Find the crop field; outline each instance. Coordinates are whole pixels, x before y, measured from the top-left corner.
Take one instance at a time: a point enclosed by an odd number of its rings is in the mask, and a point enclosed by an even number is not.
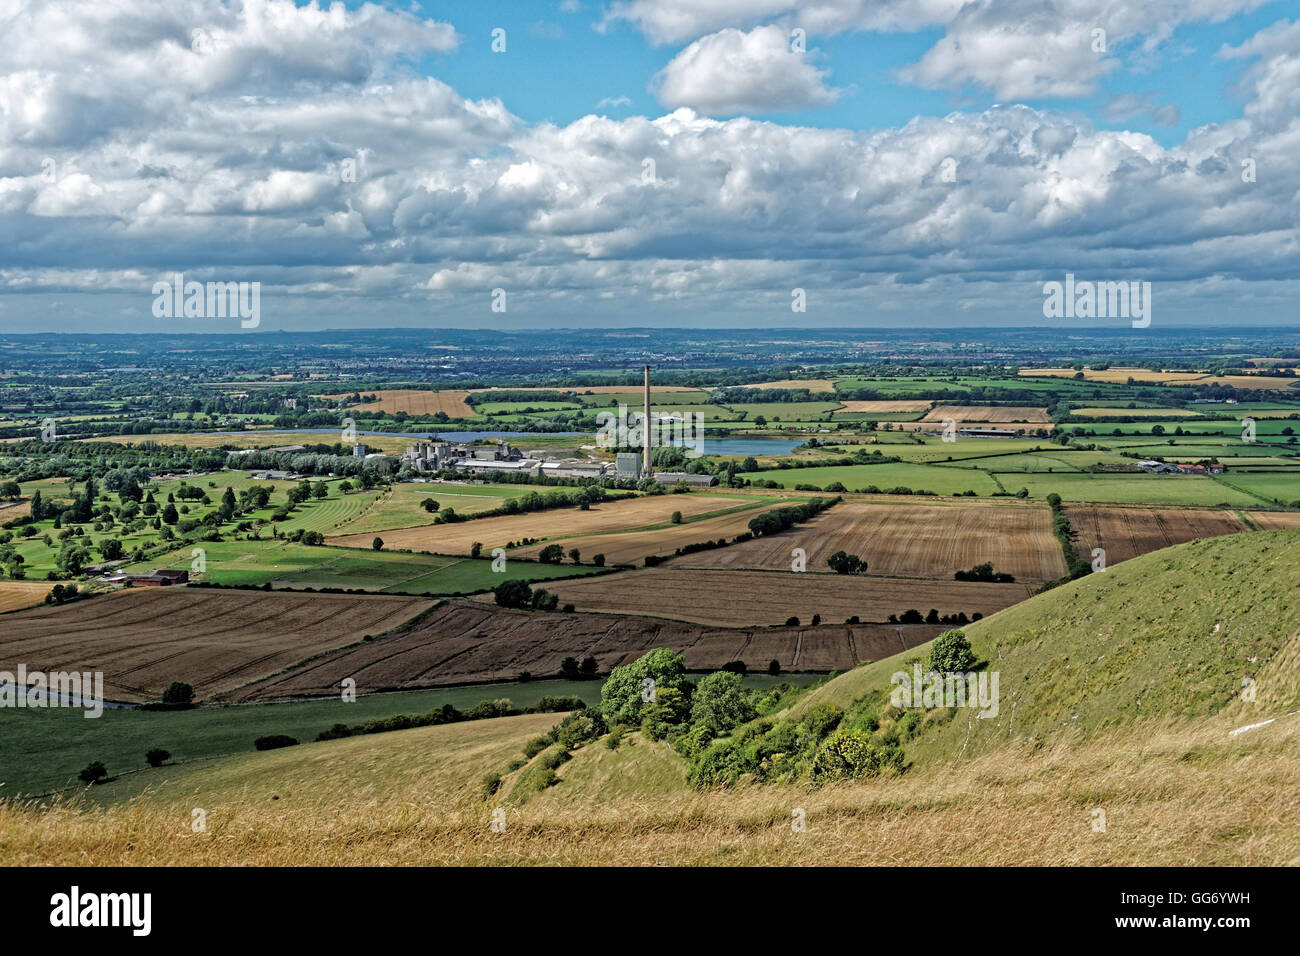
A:
[[[145,435],[133,434],[106,436],[76,440],[82,442],[106,442],[140,447],[148,443],[206,449],[227,447],[243,449],[252,448],[267,448],[295,445],[330,444],[340,440],[340,432],[307,433],[266,430],[259,430],[212,433],[187,433],[183,432]],[[398,454],[411,443],[411,438],[364,435],[357,438],[372,451]]]
[[[873,414],[923,413],[929,410],[933,403],[928,400],[848,400],[841,403],[841,407],[837,410],[836,415],[858,414],[856,413]]]
[[[840,403],[835,401],[813,402],[732,403],[725,407],[736,413],[745,413],[749,422],[760,416],[769,421],[804,421],[822,419],[839,409]]]
[[[833,392],[835,384],[831,379],[791,379],[752,384],[743,387],[759,389],[808,389],[811,393]]]
[[[467,418],[478,417],[478,413],[464,401],[468,391],[452,389],[435,390],[421,389],[395,389],[391,390],[366,390],[363,394],[376,396],[376,400],[349,407],[349,411],[392,414],[400,411],[416,417],[427,417],[442,412],[453,418]],[[336,400],[344,396],[324,394],[323,398]]]
[[[782,624],[794,616],[807,625],[816,613],[825,624],[838,624],[856,615],[862,622],[882,622],[911,608],[925,614],[933,608],[941,615],[959,613],[988,615],[1032,596],[1034,589],[1028,585],[945,581],[920,581],[916,579],[791,572],[788,547],[783,570],[701,570],[684,559],[667,566],[548,586],[565,603],[573,603],[579,611],[642,615],[723,627]],[[728,549],[691,556],[724,555]]]
[[[358,693],[426,687],[467,682],[512,680],[525,670],[536,675],[556,674],[564,657],[595,657],[602,672],[636,659],[650,649],[664,647],[681,652],[689,670],[713,670],[733,660],[743,660],[751,671],[766,671],[770,661],[777,660],[783,671],[826,671],[853,666],[861,660],[877,660],[932,638],[943,629],[937,626],[825,625],[820,627],[728,628],[707,627],[647,617],[580,613],[543,613],[509,610],[477,602],[451,601],[405,626],[372,641],[317,658],[231,694],[229,699],[243,701],[338,694],[339,682],[347,676],[356,679]]]
[[[991,561],[997,571],[1013,574],[1020,581],[1046,581],[1061,577],[1066,571],[1059,544],[1053,535],[1050,510],[1043,506],[954,502],[930,504],[916,498],[899,498],[892,501],[845,500],[804,524],[778,534],[673,559],[672,568],[789,570],[794,547],[806,549],[808,571],[827,571],[826,560],[838,550],[857,555],[868,563],[869,575],[941,579],[955,585],[952,574]]]
[[[20,581],[6,580],[0,582],[0,614],[41,604],[56,582],[48,581]]]
[[[1172,385],[1228,385],[1235,388],[1250,390],[1274,390],[1295,388],[1300,379],[1285,376],[1245,375],[1212,376],[1205,372],[1191,372],[1184,370],[1168,370],[1156,372],[1141,368],[1113,367],[1099,371],[1086,368],[1083,372],[1085,381],[1124,384],[1132,377],[1134,383]],[[1073,378],[1078,372],[1073,369],[1021,369],[1019,375],[1031,377],[1050,377]]]
[[[1085,559],[1095,547],[1105,549],[1107,566],[1163,548],[1193,540],[1249,531],[1250,527],[1234,512],[1222,510],[1138,508],[1134,507],[1092,507],[1071,505],[1064,509],[1078,535],[1076,546]]]
[[[1201,412],[1178,408],[1158,407],[1130,408],[1124,407],[1083,407],[1070,409],[1072,415],[1097,418],[1114,417],[1155,418],[1177,418],[1200,415]]]
[[[473,543],[478,542],[487,550],[526,538],[549,539],[637,528],[668,522],[673,511],[681,511],[684,518],[735,506],[735,500],[695,494],[644,497],[594,504],[586,512],[575,506],[522,514],[397,529],[382,536],[386,547],[444,554],[469,554]],[[349,547],[369,547],[373,536],[352,534],[328,538],[327,544]]]
[[[426,598],[208,590],[172,586],[165,588],[134,589],[59,606],[44,606],[7,615],[0,639],[0,669],[13,671],[22,662],[32,671],[103,671],[105,695],[111,699],[135,701],[157,699],[172,681],[190,682],[200,699],[278,671],[313,654],[344,646],[395,627],[431,606]]]
[[[933,492],[938,495],[955,495],[971,489],[980,495],[990,495],[1001,489],[989,475],[980,470],[947,468],[938,465],[916,464],[903,462],[874,465],[818,466],[795,469],[780,469],[746,473],[741,476],[756,481],[774,481],[786,488],[793,488],[804,483],[821,489],[834,482],[841,482],[850,492],[871,486],[884,490],[902,487]]]
[[[1025,487],[1032,498],[1044,499],[1048,494],[1055,493],[1067,501],[1109,504],[1120,503],[1183,505],[1211,507],[1220,505],[1253,507],[1263,503],[1257,498],[1226,485],[1212,477],[1195,475],[1106,474],[1070,473],[1066,474],[1028,474],[1004,477],[1007,490],[1013,492]]]
[[[449,558],[422,552],[408,553],[355,548],[322,547],[263,539],[202,543],[206,570],[197,578],[222,585],[304,589],[333,587],[405,594],[463,594],[492,588],[506,580],[534,580],[594,573],[595,568],[569,565],[542,565],[530,562],[512,562],[503,574],[492,572],[490,559]],[[192,549],[188,546],[127,569],[139,572],[162,566],[184,567],[190,565]]]
[[[1049,423],[1050,419],[1045,408],[1033,407],[950,405],[936,405],[921,420],[928,422],[941,422],[948,418],[960,423],[986,422],[991,423]]]
[[[521,496],[535,489],[525,485],[480,486],[448,483],[404,483],[393,484],[390,490],[378,496],[372,496],[373,501],[364,511],[330,529],[337,535],[363,534],[427,524],[433,517],[420,503],[431,497],[442,508],[450,507],[458,514],[472,514],[501,507],[507,499]]]
[[[1300,528],[1300,512],[1250,512],[1248,517],[1264,530],[1288,530]]]
[[[702,517],[679,525],[665,524],[653,528],[573,537],[563,536],[550,539],[549,543],[561,545],[565,552],[574,547],[580,548],[583,561],[589,561],[595,554],[604,554],[607,565],[641,564],[647,555],[672,555],[677,549],[691,544],[723,538],[731,539],[748,531],[748,522],[757,515],[792,500],[760,499],[748,505],[743,503],[723,513]],[[518,550],[520,556],[533,557],[541,550],[540,544]]]

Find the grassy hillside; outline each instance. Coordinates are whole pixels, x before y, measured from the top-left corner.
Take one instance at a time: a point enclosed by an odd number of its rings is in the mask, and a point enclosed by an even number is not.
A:
[[[1015,739],[1041,740],[1065,734],[1087,737],[1149,719],[1203,719],[1218,715],[1239,725],[1300,709],[1300,532],[1284,531],[1231,536],[1189,543],[1136,558],[1038,596],[964,629],[978,658],[999,674],[1001,705],[996,719],[975,719],[975,710],[965,710],[926,730],[906,747],[910,759],[977,754]],[[837,678],[799,703],[799,713],[820,701],[846,705],[872,693],[888,697],[891,674],[927,657],[927,644],[907,654],[858,668]],[[1255,681],[1256,702],[1241,701],[1244,677]]]

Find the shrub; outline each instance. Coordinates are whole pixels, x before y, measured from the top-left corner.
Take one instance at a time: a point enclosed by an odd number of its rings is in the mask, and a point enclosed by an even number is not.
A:
[[[769,662],[768,669],[768,674],[772,676],[778,676],[781,672],[781,666],[778,660],[774,659]]]
[[[740,675],[730,671],[720,671],[709,675],[701,680],[693,696],[691,707],[691,721],[693,725],[707,727],[716,736],[726,733],[755,717],[756,713],[748,693],[742,688]]]
[[[960,673],[969,671],[976,662],[970,643],[963,631],[958,629],[945,632],[936,638],[931,648],[928,669],[940,673]]]
[[[523,752],[526,758],[531,759],[551,745],[551,741],[549,737],[545,736],[538,736],[527,741],[524,747]]]
[[[255,750],[264,751],[297,745],[299,743],[296,739],[286,735],[268,735],[257,738],[254,742]]]
[[[107,771],[104,764],[100,761],[94,761],[81,771],[78,775],[79,780],[87,784],[94,784],[99,782],[107,777]]]
[[[161,766],[166,760],[170,759],[171,755],[167,750],[159,748],[147,750],[145,758],[149,766],[157,768]]]
[[[177,706],[187,706],[193,703],[194,695],[192,685],[177,681],[170,684],[162,696],[162,703]]]
[[[790,616],[785,623],[786,626],[795,627],[799,626],[800,622],[798,616]]]

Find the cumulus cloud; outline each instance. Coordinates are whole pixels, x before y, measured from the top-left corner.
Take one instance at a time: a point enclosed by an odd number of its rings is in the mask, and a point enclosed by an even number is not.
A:
[[[763,26],[746,33],[735,29],[727,29],[698,40],[684,49],[657,75],[653,84],[660,102],[670,108],[686,106],[710,114],[727,114],[763,112],[825,106],[835,101],[840,92],[825,86],[825,71],[818,70],[810,61],[810,53],[793,51],[789,32],[777,26]]]

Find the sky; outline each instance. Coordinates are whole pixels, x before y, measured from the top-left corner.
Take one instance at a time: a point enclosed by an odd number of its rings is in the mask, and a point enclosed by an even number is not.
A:
[[[757,327],[1142,326],[1137,316],[1049,310],[1047,283],[1127,284],[1149,324],[1251,326],[1297,323],[1300,270],[1300,5],[1258,0],[560,0],[306,4],[276,0],[0,0],[0,331],[247,331],[367,327],[456,328],[646,326]],[[219,310],[201,294],[175,312],[177,273],[184,293],[212,284],[245,283],[245,314]]]

